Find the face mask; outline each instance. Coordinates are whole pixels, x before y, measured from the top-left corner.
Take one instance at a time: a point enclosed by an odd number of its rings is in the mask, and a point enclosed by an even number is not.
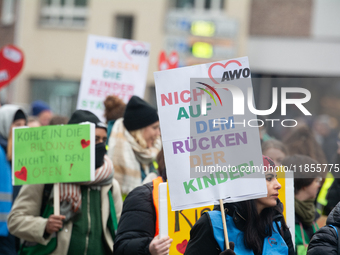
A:
[[[95,145],[95,167],[96,169],[100,167],[104,164],[104,156],[106,153],[106,147],[105,143],[99,143]]]

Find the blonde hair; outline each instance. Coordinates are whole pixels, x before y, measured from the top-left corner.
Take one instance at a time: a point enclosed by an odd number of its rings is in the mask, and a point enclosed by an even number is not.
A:
[[[145,149],[147,148],[147,143],[143,136],[143,134],[144,128],[140,129],[134,130],[133,131],[129,131],[131,135],[140,146]]]

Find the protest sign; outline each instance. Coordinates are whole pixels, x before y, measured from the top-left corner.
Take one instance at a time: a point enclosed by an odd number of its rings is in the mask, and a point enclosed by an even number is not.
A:
[[[20,72],[23,66],[24,62],[24,55],[22,51],[20,49],[13,45],[7,45],[1,49],[0,52],[0,89],[10,84],[10,83]]]
[[[255,114],[250,111],[249,107],[244,107],[244,95],[253,100],[252,88],[248,58],[243,58],[157,72],[154,73],[156,88],[156,93],[165,158],[172,208],[176,210],[192,208],[207,205],[222,198],[226,202],[234,202],[266,196],[267,190],[262,168],[263,162],[258,127],[254,127]],[[221,89],[222,84],[226,89]]]
[[[213,210],[213,205],[176,211],[172,210],[170,202],[169,190],[167,187],[167,183],[163,183],[159,185],[159,198],[160,202],[159,207],[159,232],[162,238],[164,236],[169,236],[173,241],[170,247],[170,255],[177,255],[184,254],[187,244],[190,238],[190,230],[201,216],[204,213]],[[162,201],[166,201],[162,205]]]
[[[95,114],[103,121],[104,106],[103,102],[108,95],[116,95],[126,103],[128,102],[131,96],[136,95],[143,98],[145,89],[149,58],[150,47],[148,43],[102,36],[89,35],[88,38],[81,83],[77,103],[77,109],[89,110]]]
[[[295,199],[294,190],[294,173],[292,172],[285,172],[283,167],[281,166],[282,167],[278,167],[277,174],[278,181],[281,185],[281,189],[279,191],[279,199],[282,203],[284,208],[283,215],[290,231],[292,236],[295,236],[295,208],[294,203]],[[296,239],[292,239],[294,245]]]
[[[172,210],[170,202],[169,190],[167,187],[167,183],[163,183],[159,185],[159,202],[160,200],[159,209],[159,232],[161,236],[169,236],[173,241],[170,248],[170,254],[174,255],[177,254],[184,254],[187,245],[190,239],[190,230],[202,215],[204,213],[213,210],[213,205],[176,211]],[[283,214],[292,236],[295,236],[295,220],[294,197],[294,180],[292,172],[286,172],[286,173],[279,168],[278,175],[278,180],[282,187],[279,192],[279,198],[283,205],[284,209]]]
[[[34,184],[77,182],[93,181],[95,177],[95,162],[94,158],[95,150],[95,124],[68,125],[45,126],[32,128],[15,128],[13,134],[13,146],[12,175],[13,185]]]

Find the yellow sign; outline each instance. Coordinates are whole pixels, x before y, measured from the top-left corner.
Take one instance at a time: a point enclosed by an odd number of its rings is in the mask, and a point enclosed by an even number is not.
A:
[[[201,216],[205,212],[213,210],[214,205],[184,210],[176,211],[172,211],[171,208],[170,202],[169,189],[167,192],[168,200],[167,198],[168,204],[168,229],[169,237],[173,239],[173,241],[170,247],[170,252],[169,254],[173,255],[177,255],[184,254],[187,244],[190,238],[190,230]]]

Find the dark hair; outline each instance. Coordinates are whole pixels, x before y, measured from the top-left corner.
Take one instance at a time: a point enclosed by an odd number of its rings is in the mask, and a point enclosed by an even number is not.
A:
[[[273,231],[273,226],[274,216],[280,214],[282,215],[283,209],[281,203],[273,207],[269,207],[262,210],[262,211],[259,215],[258,213],[256,204],[256,200],[249,200],[235,203],[238,208],[245,218],[245,222],[244,229],[240,229],[244,232],[244,243],[246,247],[253,250],[254,254],[258,254],[262,252],[264,239],[268,236],[271,236]],[[286,231],[288,228],[285,221],[283,215],[280,219],[281,225],[281,230]]]
[[[317,161],[308,156],[302,155],[294,155],[288,157],[283,160],[282,164],[290,168],[296,169],[296,172],[294,174],[294,193],[297,194],[299,190],[312,184],[316,177],[321,177],[321,174],[316,172],[311,172],[311,165],[315,165],[313,166],[316,167]],[[308,167],[309,171],[305,171]]]
[[[164,154],[163,147],[162,148],[158,154],[156,158],[158,165],[158,171],[160,176],[162,176],[163,181],[167,181],[166,169],[165,164]]]

